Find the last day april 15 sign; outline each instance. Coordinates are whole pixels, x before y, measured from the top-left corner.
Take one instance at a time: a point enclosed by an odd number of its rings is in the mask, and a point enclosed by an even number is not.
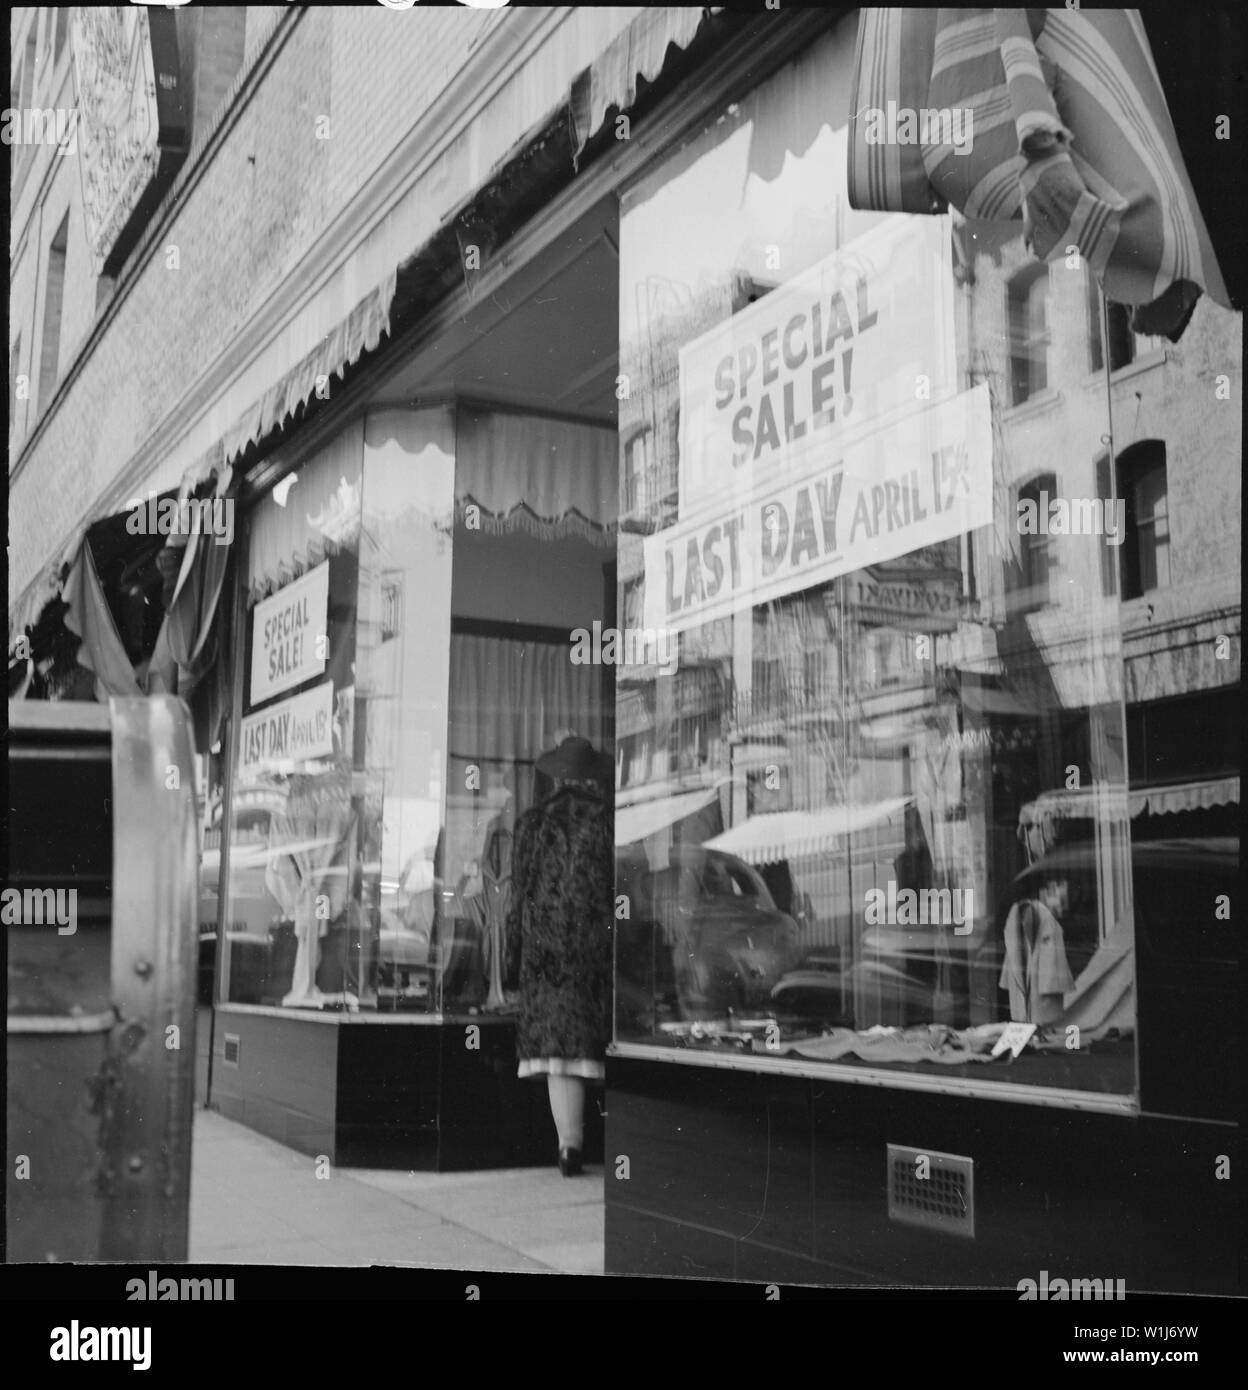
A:
[[[253,620],[250,705],[254,706],[323,673],[327,663],[327,634],[329,563],[325,561],[269,598],[256,605]]]
[[[989,524],[992,519],[992,431],[988,386],[982,384],[825,455],[827,461],[793,480],[763,481],[751,497],[734,504],[730,491],[723,506],[644,538],[645,627],[679,631],[900,556]]]

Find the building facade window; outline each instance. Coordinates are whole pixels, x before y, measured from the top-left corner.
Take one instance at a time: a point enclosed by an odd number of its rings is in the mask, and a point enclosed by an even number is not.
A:
[[[68,237],[68,211],[63,217],[49,245],[44,291],[43,325],[39,375],[39,411],[44,411],[51,400],[58,382]]]
[[[1049,324],[1049,278],[1047,265],[1030,265],[1010,278],[1008,289],[1008,319],[1011,404],[1021,405],[1047,389],[1049,378],[1050,329]]]
[[[1165,445],[1159,441],[1149,441],[1126,449],[1118,459],[1118,495],[1124,502],[1126,532],[1122,547],[1122,597],[1129,600],[1170,584],[1171,562],[1166,458]]]
[[[1053,538],[1046,529],[1024,533],[1020,536],[1019,601],[1026,609],[1042,607],[1048,604],[1051,596],[1050,575],[1055,566],[1056,552]],[[1035,506],[1037,517],[1047,517],[1050,501],[1057,497],[1057,480],[1055,474],[1045,473],[1033,479],[1018,490],[1019,504],[1030,503]]]
[[[1088,336],[1089,368],[1092,373],[1104,371],[1107,357],[1109,370],[1114,372],[1129,366],[1138,359],[1163,347],[1163,340],[1154,336],[1135,334],[1130,325],[1131,312],[1130,307],[1110,302],[1105,308],[1108,321],[1108,353],[1106,348],[1100,289],[1093,275],[1088,271],[1086,303]]]
[[[642,425],[624,444],[624,516],[629,517],[644,513],[652,503],[654,490],[650,459],[650,427]]]

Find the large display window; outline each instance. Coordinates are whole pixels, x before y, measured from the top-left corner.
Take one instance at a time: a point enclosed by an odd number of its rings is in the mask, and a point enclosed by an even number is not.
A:
[[[614,582],[615,436],[610,427],[450,402],[426,407],[372,409],[263,497],[248,519],[243,667],[233,762],[227,904],[220,995],[225,1002],[285,1009],[425,1015],[511,1011],[501,978],[512,834],[517,816],[543,796],[536,760],[569,734],[607,742],[612,694],[608,671],[573,659],[573,633],[599,622]]]
[[[1103,383],[1090,369],[1089,269],[1076,258],[1055,266],[1034,262],[1021,236],[959,218],[854,212],[845,204],[847,116],[827,95],[849,90],[850,45],[839,30],[692,135],[624,194],[620,227],[620,504],[620,621],[668,659],[620,670],[617,688],[617,1041],[767,1064],[767,1059],[1129,1098],[1136,1092],[1135,960],[1120,620],[1111,575],[1120,509],[1098,466],[1109,431]]]

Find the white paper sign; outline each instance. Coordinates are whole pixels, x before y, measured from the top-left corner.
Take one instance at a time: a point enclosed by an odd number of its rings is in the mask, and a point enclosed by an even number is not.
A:
[[[1008,1050],[1016,1060],[1022,1050],[1036,1030],[1036,1025],[1030,1023],[1012,1022],[1007,1024],[992,1050],[991,1056],[996,1057]]]
[[[327,640],[327,623],[329,564],[327,560],[256,606],[253,615],[253,629],[250,704],[254,706],[323,673],[327,663]]]
[[[808,461],[923,405],[947,398],[957,391],[951,239],[946,218],[899,218],[860,238],[764,296],[680,350],[679,510],[682,520],[722,504],[725,489],[749,494],[763,475],[773,480],[806,470]]]
[[[332,756],[334,751],[334,693],[332,680],[244,718],[241,723],[239,765],[241,780],[252,780],[261,769],[284,766],[310,759]]]
[[[645,627],[678,631],[899,556],[992,522],[992,438],[989,391],[984,384],[838,450],[822,449],[823,462],[798,479],[763,485],[749,498],[644,538]]]

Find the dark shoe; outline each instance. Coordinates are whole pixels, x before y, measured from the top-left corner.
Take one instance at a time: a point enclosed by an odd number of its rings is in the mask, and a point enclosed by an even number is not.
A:
[[[580,1149],[569,1147],[562,1147],[559,1152],[558,1164],[560,1171],[565,1178],[581,1174],[583,1169]]]

